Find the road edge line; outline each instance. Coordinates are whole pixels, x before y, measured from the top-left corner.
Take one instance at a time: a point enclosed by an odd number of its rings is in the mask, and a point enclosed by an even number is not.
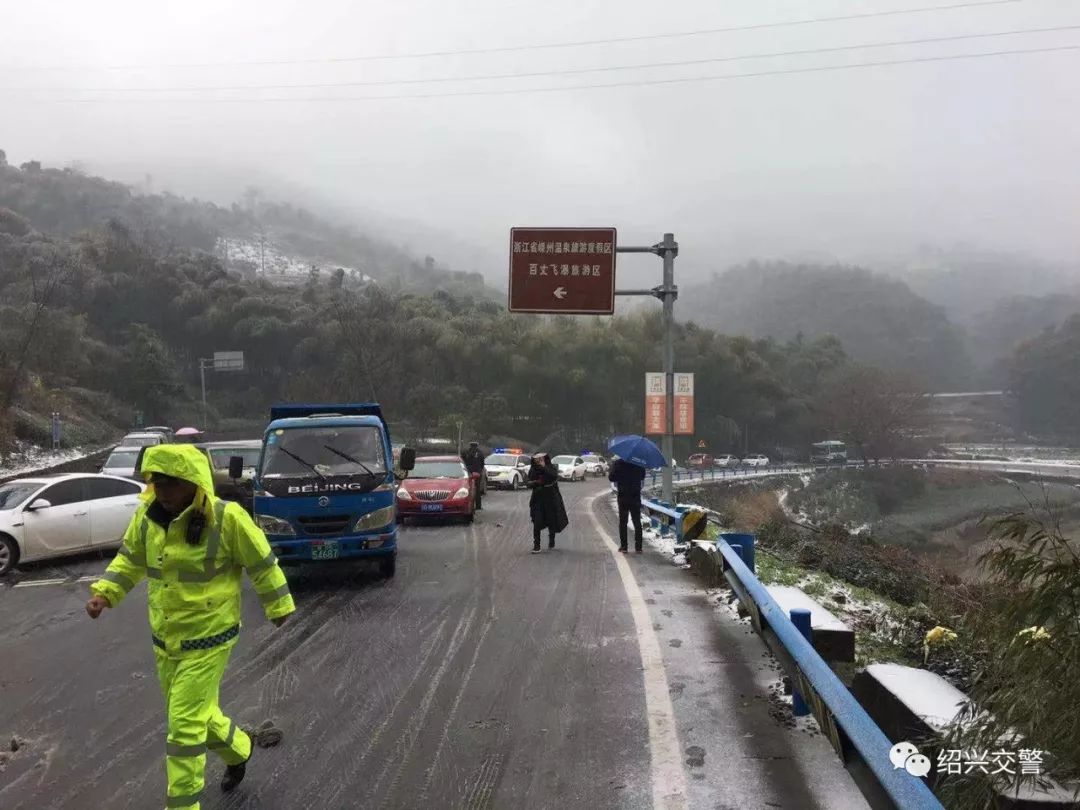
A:
[[[649,734],[653,807],[657,810],[687,810],[687,788],[682,756],[661,648],[643,596],[626,556],[621,554],[612,536],[601,524],[595,512],[595,503],[611,493],[603,492],[586,501],[590,518],[598,534],[605,542],[614,559],[634,620],[642,666]]]

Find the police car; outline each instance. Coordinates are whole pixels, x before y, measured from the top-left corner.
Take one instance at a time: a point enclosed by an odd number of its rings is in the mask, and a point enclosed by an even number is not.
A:
[[[582,456],[588,474],[599,477],[608,475],[609,470],[609,463],[603,456],[595,454],[589,451],[583,451]]]
[[[516,490],[524,487],[530,466],[530,457],[518,448],[503,448],[494,450],[485,460],[485,471],[488,485],[493,488],[511,489]]]

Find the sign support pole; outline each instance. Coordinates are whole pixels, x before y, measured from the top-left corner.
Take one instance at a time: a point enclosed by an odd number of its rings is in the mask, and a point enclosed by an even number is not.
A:
[[[206,392],[205,371],[207,363],[213,363],[212,359],[200,358],[199,363],[201,382],[202,404],[202,430],[207,430],[207,409]]]
[[[616,290],[614,295],[637,296],[647,295],[660,299],[663,305],[663,368],[666,384],[666,425],[661,448],[667,462],[662,472],[662,499],[669,503],[674,503],[673,471],[670,464],[674,451],[674,303],[678,296],[678,290],[674,282],[674,260],[678,253],[678,245],[672,233],[665,233],[662,242],[650,247],[632,246],[616,246],[616,253],[652,253],[661,257],[663,261],[663,283],[658,287],[648,290]]]

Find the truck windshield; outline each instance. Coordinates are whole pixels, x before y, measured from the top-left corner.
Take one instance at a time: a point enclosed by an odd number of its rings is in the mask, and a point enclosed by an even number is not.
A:
[[[384,448],[380,430],[372,426],[335,426],[327,427],[294,428],[276,431],[268,436],[261,474],[262,478],[291,478],[365,475],[379,477],[387,474]]]

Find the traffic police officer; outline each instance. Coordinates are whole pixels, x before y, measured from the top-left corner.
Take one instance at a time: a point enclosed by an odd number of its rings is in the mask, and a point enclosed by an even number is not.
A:
[[[223,714],[218,704],[219,685],[240,630],[242,570],[246,570],[269,620],[279,627],[295,607],[284,575],[262,532],[240,505],[216,498],[207,457],[193,445],[167,444],[146,448],[140,471],[150,484],[123,538],[123,544],[102,578],[91,585],[92,596],[85,608],[94,620],[107,608],[116,607],[144,576],[148,578],[148,607],[156,665],[167,709],[166,765],[168,786],[165,807],[199,810],[204,781],[205,753],[213,750],[227,765],[221,789],[230,790],[239,785],[252,752],[252,737]]]

